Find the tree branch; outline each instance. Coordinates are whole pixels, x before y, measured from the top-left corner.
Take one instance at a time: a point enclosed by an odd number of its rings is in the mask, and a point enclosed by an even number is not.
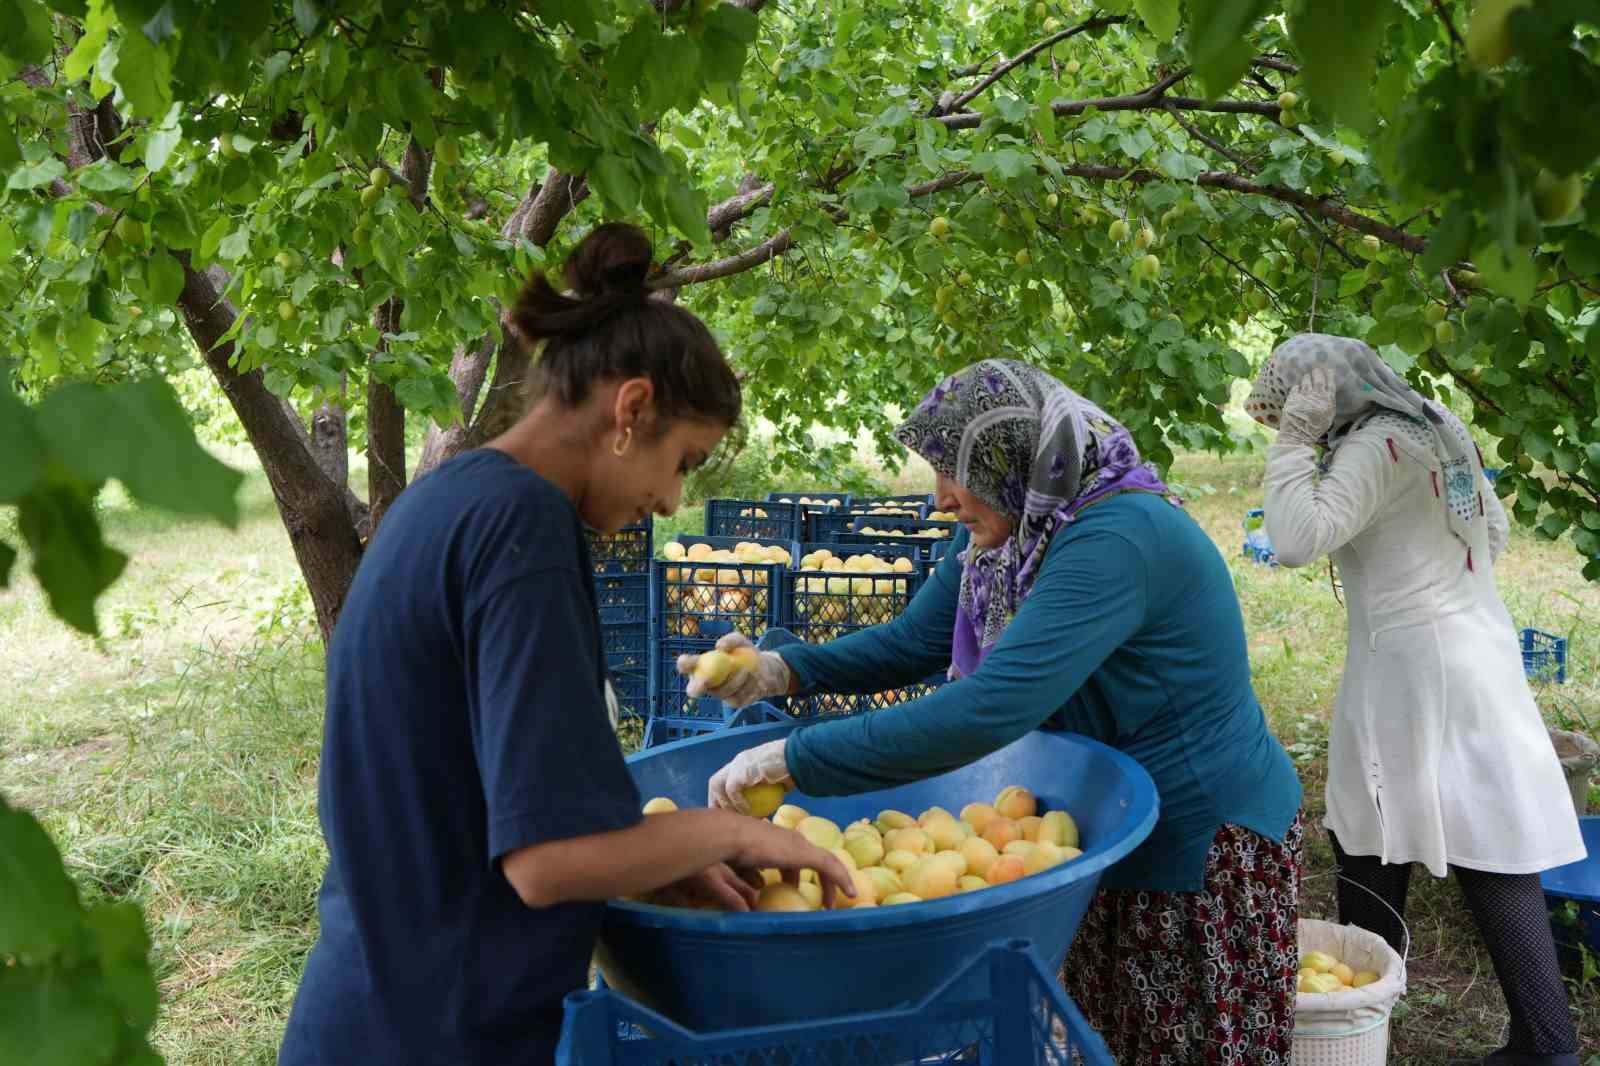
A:
[[[1000,65],[976,85],[958,96],[947,106],[940,109],[941,114],[959,111],[1016,67],[1026,63],[1041,53],[1057,44],[1083,33],[1127,21],[1129,16],[1099,16],[1057,33],[1036,43]]]
[[[1233,100],[1210,101],[1186,96],[1167,96],[1159,83],[1147,91],[1131,95],[1073,101],[1060,100],[1052,103],[1052,111],[1059,117],[1078,115],[1091,108],[1103,111],[1131,111],[1170,108],[1202,112],[1255,114],[1276,119],[1279,109],[1276,102],[1264,102]],[[935,120],[952,130],[974,129],[981,125],[982,115],[970,112],[939,116]]]
[[[1450,14],[1444,7],[1441,0],[1432,0],[1432,5],[1439,18],[1443,23],[1456,50],[1465,50],[1465,44],[1457,30]]]
[[[172,249],[186,276],[177,304],[189,332],[239,418],[271,484],[278,508],[313,599],[324,640],[330,635],[363,550],[345,495],[316,462],[303,424],[283,402],[266,388],[260,369],[241,374],[234,366],[235,343],[220,340],[233,325],[238,313],[223,295],[222,272],[195,271],[188,251]]]
[[[1234,152],[1208,135],[1195,124],[1185,117],[1181,111],[1171,106],[1165,106],[1166,111],[1186,132],[1224,158],[1232,162],[1240,169],[1248,173],[1253,173],[1256,168],[1244,157]]]

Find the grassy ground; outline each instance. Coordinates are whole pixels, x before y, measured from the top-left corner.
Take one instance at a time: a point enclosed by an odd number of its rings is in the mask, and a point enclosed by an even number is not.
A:
[[[244,526],[232,535],[120,506],[107,509],[108,537],[135,560],[103,605],[106,636],[96,643],[73,635],[51,618],[27,580],[0,598],[0,791],[41,813],[88,893],[138,899],[150,917],[165,995],[157,1042],[172,1064],[269,1064],[315,927],[314,898],[324,859],[315,816],[314,787],[321,721],[321,674],[305,599],[265,482],[257,473],[247,481]],[[1250,633],[1256,685],[1277,732],[1301,765],[1311,815],[1320,816],[1328,715],[1343,659],[1343,613],[1329,590],[1327,574],[1264,570],[1239,559],[1240,516],[1260,499],[1261,459],[1190,456],[1173,473],[1191,494],[1190,508],[1230,560]],[[1392,1058],[1397,1064],[1435,1064],[1451,1054],[1496,1045],[1505,1019],[1500,993],[1453,884],[1421,876],[1413,880],[1411,989],[1397,1018]],[[1497,576],[1515,618],[1571,637],[1572,683],[1539,692],[1551,720],[1583,714],[1600,726],[1600,590],[1582,583],[1573,551],[1518,532]],[[1315,834],[1306,914],[1331,916],[1331,854]],[[1588,1055],[1600,1054],[1600,989],[1573,988]],[[685,511],[671,527],[697,529],[699,511]]]

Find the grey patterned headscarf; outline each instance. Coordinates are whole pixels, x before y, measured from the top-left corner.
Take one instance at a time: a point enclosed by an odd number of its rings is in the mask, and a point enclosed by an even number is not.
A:
[[[1045,372],[1012,360],[985,360],[956,373],[936,386],[895,433],[898,440],[989,506],[1015,520],[1015,533],[1004,545],[988,550],[970,549],[965,557],[952,653],[953,677],[974,672],[1031,590],[1053,535],[1084,507],[1118,491],[1158,492],[1177,502],[1154,469],[1142,460],[1129,432],[1100,409]]]
[[[1453,413],[1428,401],[1405,383],[1369,345],[1349,337],[1310,333],[1293,336],[1274,351],[1263,368],[1246,403],[1246,411],[1257,421],[1276,428],[1289,392],[1315,367],[1329,370],[1335,386],[1335,418],[1325,442],[1331,454],[1352,431],[1388,411],[1403,417],[1395,427],[1438,458],[1443,476],[1434,489],[1445,508],[1451,532],[1469,549],[1469,566],[1473,549],[1487,553],[1487,525],[1481,495],[1485,485],[1479,453],[1469,430]]]

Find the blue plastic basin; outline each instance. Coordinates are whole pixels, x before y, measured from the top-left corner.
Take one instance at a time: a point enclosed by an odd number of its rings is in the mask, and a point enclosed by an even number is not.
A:
[[[1006,885],[923,903],[807,914],[733,914],[682,910],[618,901],[608,906],[597,955],[608,985],[692,1029],[712,1030],[784,1023],[897,1007],[921,1000],[1000,938],[1029,938],[1049,972],[1060,966],[1105,870],[1141,843],[1154,827],[1158,806],[1154,782],[1134,760],[1102,744],[1071,734],[1037,731],[970,766],[914,784],[845,798],[816,798],[793,792],[787,800],[842,825],[890,807],[914,815],[936,804],[956,812],[969,802],[989,802],[1006,785],[1021,784],[1037,794],[1042,810],[1066,809],[1079,825],[1084,855],[1079,859]],[[668,796],[681,806],[704,806],[708,778],[739,751],[805,726],[786,723],[731,730],[650,749],[630,758],[630,769],[644,797]]]
[[[1581,965],[1580,945],[1595,955],[1600,955],[1600,815],[1580,818],[1581,833],[1589,855],[1584,859],[1544,872],[1541,879],[1560,961],[1564,970],[1575,975]],[[1570,902],[1576,911],[1575,921],[1568,907]]]

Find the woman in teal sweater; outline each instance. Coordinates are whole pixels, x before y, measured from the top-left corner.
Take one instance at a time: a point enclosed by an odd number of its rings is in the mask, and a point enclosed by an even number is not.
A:
[[[712,692],[740,705],[765,696],[815,692],[866,693],[911,684],[948,665],[951,681],[926,697],[862,716],[817,724],[743,753],[711,779],[712,805],[740,808],[743,788],[761,782],[792,782],[808,795],[853,794],[929,777],[972,762],[1041,726],[1071,730],[1113,745],[1140,761],[1158,785],[1162,814],[1149,840],[1109,872],[1077,938],[1063,979],[1119,1061],[1161,1064],[1287,1062],[1295,991],[1300,786],[1251,689],[1243,624],[1229,572],[1214,546],[1141,459],[1126,429],[1055,379],[1022,363],[989,359],[936,386],[896,435],[936,469],[940,508],[955,510],[966,528],[902,617],[823,646],[793,645],[761,654]]]

